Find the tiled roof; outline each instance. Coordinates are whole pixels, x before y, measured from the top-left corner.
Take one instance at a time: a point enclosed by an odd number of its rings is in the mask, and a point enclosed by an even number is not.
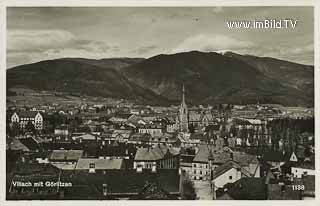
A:
[[[153,173],[149,170],[144,170],[140,173],[138,173],[133,169],[117,169],[115,170],[108,170],[106,174],[81,174],[75,175],[73,181],[73,185],[89,185],[93,186],[97,190],[102,193],[102,185],[105,184],[107,185],[108,194],[110,195],[133,194],[137,195],[142,192],[143,188],[150,183],[156,183],[159,187],[167,192],[172,193],[179,193],[179,175],[177,169],[158,169],[156,173]]]
[[[168,150],[169,150],[170,153],[174,155],[178,155],[180,153],[180,149],[178,148],[169,147],[163,146],[160,145],[153,148],[152,147],[148,148],[139,148],[136,153],[134,160],[137,161],[154,161],[162,159]]]
[[[196,162],[208,162],[209,158],[215,162],[222,163],[223,163],[230,159],[230,154],[222,151],[217,147],[210,145],[199,145],[198,148],[199,150],[195,156],[195,157],[193,161]]]
[[[267,195],[265,183],[263,178],[245,177],[234,183],[234,185],[227,193],[232,199],[237,200],[265,200],[267,199]]]
[[[227,171],[233,168],[238,169],[240,170],[242,174],[248,177],[251,177],[251,174],[246,170],[240,166],[240,165],[233,161],[229,161],[225,163],[214,170],[214,174],[212,179],[215,179],[226,172]]]
[[[238,163],[242,166],[246,166],[250,164],[257,164],[259,163],[257,157],[254,155],[249,154],[242,152],[233,152],[233,160]]]
[[[32,111],[20,111],[22,112],[17,112],[17,113],[20,119],[21,118],[34,118],[37,114],[38,113],[40,112]]]
[[[130,142],[131,141],[149,141],[151,136],[150,134],[135,133],[133,134],[129,137]]]
[[[104,169],[119,169],[122,167],[123,163],[123,159],[106,159],[88,158],[80,158],[78,161],[75,169],[78,170],[86,169],[90,169],[90,164],[93,163],[95,164],[95,169],[99,170],[99,169],[103,170]]]
[[[54,150],[51,154],[49,158],[51,160],[77,160],[82,156],[83,152],[83,150]]]

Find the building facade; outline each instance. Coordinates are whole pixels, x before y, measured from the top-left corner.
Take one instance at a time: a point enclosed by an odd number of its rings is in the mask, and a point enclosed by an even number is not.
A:
[[[18,123],[21,129],[24,129],[29,122],[35,126],[33,127],[37,130],[42,130],[43,128],[43,117],[40,112],[22,112],[18,114],[17,112],[14,112],[12,116],[11,117],[11,123]]]

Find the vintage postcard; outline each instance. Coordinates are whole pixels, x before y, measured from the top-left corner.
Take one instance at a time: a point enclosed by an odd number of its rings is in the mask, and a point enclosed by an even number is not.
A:
[[[5,202],[18,204],[23,200],[97,200],[103,203],[114,200],[173,200],[172,204],[181,200],[211,200],[243,200],[316,200],[316,154],[315,115],[315,5],[290,6],[246,5],[170,6],[112,6],[105,5],[31,6],[5,5],[6,40],[5,55],[6,109],[5,156]]]

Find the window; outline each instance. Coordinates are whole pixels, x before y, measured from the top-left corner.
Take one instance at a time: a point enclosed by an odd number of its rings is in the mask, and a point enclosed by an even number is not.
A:
[[[89,166],[89,168],[95,168],[95,163],[90,163]]]
[[[232,176],[229,176],[229,180],[232,180]]]
[[[200,175],[202,175],[202,171],[200,169]]]

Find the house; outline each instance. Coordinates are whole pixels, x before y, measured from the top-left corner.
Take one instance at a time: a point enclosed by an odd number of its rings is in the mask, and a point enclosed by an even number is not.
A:
[[[166,145],[172,147],[177,141],[178,140],[177,137],[172,134],[164,133],[161,134],[153,136],[150,138],[150,142],[149,143],[153,144],[151,145],[156,145],[161,144]]]
[[[222,189],[217,190],[215,194],[213,195],[214,199],[221,200],[266,200],[267,198],[267,186],[265,182],[264,178],[247,177],[243,177],[235,182]]]
[[[162,125],[156,124],[146,124],[148,125],[143,125],[138,128],[138,132],[144,134],[150,134],[152,136],[158,136],[162,134],[164,129]]]
[[[115,169],[119,169],[124,168],[124,160],[122,159],[109,159],[89,158],[80,158],[77,163],[75,169],[76,172],[80,172],[97,173],[104,173],[104,174],[109,170]]]
[[[69,135],[69,130],[67,125],[62,125],[58,127],[57,126],[54,130],[54,134],[56,135],[67,136]]]
[[[297,178],[301,178],[306,175],[309,175],[314,176],[315,174],[315,168],[313,164],[304,163],[302,164],[298,164],[294,166],[291,167],[291,173],[293,177]]]
[[[73,187],[66,190],[66,199],[83,200],[87,199],[102,200],[177,200],[180,195],[180,177],[177,169],[160,169],[155,172],[149,170],[145,170],[138,172],[134,169],[111,169],[105,173],[76,173],[72,179]]]
[[[111,138],[120,143],[128,142],[129,138],[132,133],[132,130],[123,130],[117,129],[119,130],[114,130],[111,135]]]
[[[155,172],[158,169],[171,169],[175,168],[178,169],[180,160],[179,157],[180,149],[178,148],[168,147],[160,145],[157,146],[153,147],[142,148],[138,148],[134,160],[134,168],[138,170],[136,171],[141,171],[144,169],[150,169]]]
[[[231,160],[218,167],[213,171],[212,181],[212,188],[215,190],[222,188],[227,184],[229,183],[233,183],[239,180],[244,177],[251,177],[251,176],[250,172],[241,167],[239,164],[232,160]]]
[[[262,154],[262,160],[268,162],[266,163],[270,164],[272,168],[277,169],[280,171],[281,171],[281,166],[283,165],[288,161],[293,162],[297,162],[298,160],[298,159],[294,152],[290,153],[286,153],[283,151],[284,152],[276,151],[269,151]]]
[[[32,124],[36,130],[42,130],[43,128],[43,117],[40,112],[30,111],[24,111],[19,113],[15,112],[13,113],[11,117],[11,123],[18,123],[21,129],[24,129],[29,122],[32,123]]]
[[[136,148],[132,145],[123,143],[119,143],[115,142],[109,145],[101,146],[100,147],[97,151],[98,151],[97,157],[101,159],[123,159],[127,160],[135,158],[134,157],[136,152]]]
[[[189,178],[192,174],[192,166],[193,160],[195,156],[195,149],[193,148],[181,148],[180,153],[180,172],[186,171],[185,172],[188,176]]]
[[[74,170],[76,165],[78,161],[82,156],[83,154],[83,150],[53,150],[50,156],[49,157],[49,162],[53,165],[62,170]]]
[[[87,133],[85,134],[76,136],[72,136],[72,140],[75,141],[82,143],[83,142],[90,142],[99,140],[100,138],[92,134]]]
[[[140,145],[149,144],[150,142],[151,135],[149,134],[143,133],[145,134],[139,133],[132,133],[129,138],[128,143],[133,144]]]
[[[196,152],[195,156],[192,162],[192,171],[191,178],[195,180],[210,180],[211,174],[212,169],[210,160],[212,153],[212,147],[208,145],[199,145]]]
[[[117,114],[115,115],[108,120],[109,121],[116,124],[122,124],[127,123],[129,119],[132,115],[133,114]]]
[[[224,150],[218,146],[210,145],[199,145],[196,149],[196,154],[194,160],[193,158],[192,171],[193,169],[192,175],[192,179],[197,180],[210,180],[212,170],[213,170],[223,164],[227,161],[231,159],[231,155],[229,151],[225,150]]]

